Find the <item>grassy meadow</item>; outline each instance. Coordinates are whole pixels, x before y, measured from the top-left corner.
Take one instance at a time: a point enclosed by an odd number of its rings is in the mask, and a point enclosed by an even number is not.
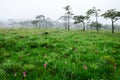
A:
[[[45,30],[35,29],[22,29],[18,28],[14,29],[1,28],[0,31],[0,80],[120,80],[120,32],[116,32],[113,34],[109,31],[101,31],[98,33],[95,31],[88,31],[84,32],[79,30],[74,30],[68,31],[56,29],[49,29]]]

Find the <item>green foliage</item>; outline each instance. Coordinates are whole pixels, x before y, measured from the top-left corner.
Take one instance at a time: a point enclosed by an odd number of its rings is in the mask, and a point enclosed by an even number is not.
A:
[[[30,22],[34,25],[37,25],[38,21],[39,20],[34,20]]]
[[[101,15],[105,18],[115,19],[114,20],[114,21],[118,20],[120,16],[120,11],[116,11],[115,9],[109,9],[111,10],[107,10],[104,14]]]
[[[40,20],[44,20],[45,18],[45,16],[43,15],[40,15],[36,16],[36,19]]]
[[[84,26],[83,31],[85,31],[85,20],[88,20],[90,18],[87,16],[79,15],[81,16],[74,16],[73,20],[74,19],[75,20],[74,24],[81,23],[83,23],[83,28]]]
[[[119,41],[120,33],[111,34],[110,32],[101,32],[97,34],[93,31],[79,32],[81,31],[73,31],[67,32],[63,30],[54,30],[28,29],[0,29],[0,80],[22,80],[23,78],[23,72],[27,72],[26,77],[24,77],[24,80],[76,80],[119,80],[120,70],[120,45]],[[47,32],[50,34],[45,35],[42,33]]]
[[[74,14],[70,11],[71,9],[70,5],[68,5],[63,8],[66,10],[66,14],[71,15],[72,15]]]
[[[90,27],[92,27],[96,28],[98,25],[99,30],[102,26],[102,24],[100,23],[97,24],[96,22],[92,22],[90,25]]]
[[[94,15],[96,19],[96,29],[98,33],[99,28],[98,21],[99,13],[101,10],[100,9],[96,9],[96,7],[92,7],[94,8],[90,9],[86,12],[87,16],[91,17],[89,16]]]
[[[65,6],[64,8],[66,11],[65,15],[66,13],[67,17],[66,15],[67,19],[67,27],[69,32],[70,30],[70,19],[73,14],[71,10],[71,9],[70,5]]]
[[[88,16],[95,15],[96,16],[97,15],[98,17],[98,12],[102,10],[98,9],[95,8],[97,7],[92,7],[94,8],[88,10],[86,13]]]
[[[112,25],[112,33],[114,33],[114,23],[118,20],[120,19],[120,11],[116,11],[115,9],[109,9],[111,10],[107,10],[104,14],[101,15],[105,18],[107,18],[111,19]]]
[[[75,22],[73,23],[78,23],[85,22],[83,21],[89,18],[86,16],[81,15],[79,16],[74,16],[74,18]]]

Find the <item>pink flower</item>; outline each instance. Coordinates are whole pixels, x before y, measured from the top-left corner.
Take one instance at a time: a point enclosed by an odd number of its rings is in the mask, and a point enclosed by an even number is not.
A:
[[[48,67],[47,66],[47,64],[44,64],[44,68]]]
[[[86,70],[87,70],[87,66],[85,65],[82,67]]]
[[[26,77],[27,76],[27,72],[24,71],[23,73],[23,77]]]

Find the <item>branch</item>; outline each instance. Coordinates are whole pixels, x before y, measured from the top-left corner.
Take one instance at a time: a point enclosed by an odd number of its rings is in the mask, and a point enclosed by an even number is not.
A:
[[[120,18],[114,18],[116,19],[112,22],[115,22],[120,19]]]

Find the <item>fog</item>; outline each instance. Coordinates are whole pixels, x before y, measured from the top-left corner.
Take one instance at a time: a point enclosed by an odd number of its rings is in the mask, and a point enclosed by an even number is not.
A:
[[[101,9],[101,13],[105,12],[106,10],[116,8],[114,9],[120,10],[120,4],[119,6],[120,0],[0,0],[0,20],[8,21],[6,20],[11,19],[20,20],[27,19],[25,20],[34,19],[37,15],[41,15],[42,14],[46,16],[47,17],[48,17],[53,20],[57,20],[60,16],[64,15],[65,11],[63,8],[64,6],[69,5],[72,7],[72,13],[73,11],[74,15],[78,15],[82,14],[84,15],[86,11],[94,6],[99,9]],[[100,22],[105,23],[109,23],[110,21],[111,20],[107,20],[107,21],[102,18],[99,18]],[[116,22],[119,23],[119,21]]]

